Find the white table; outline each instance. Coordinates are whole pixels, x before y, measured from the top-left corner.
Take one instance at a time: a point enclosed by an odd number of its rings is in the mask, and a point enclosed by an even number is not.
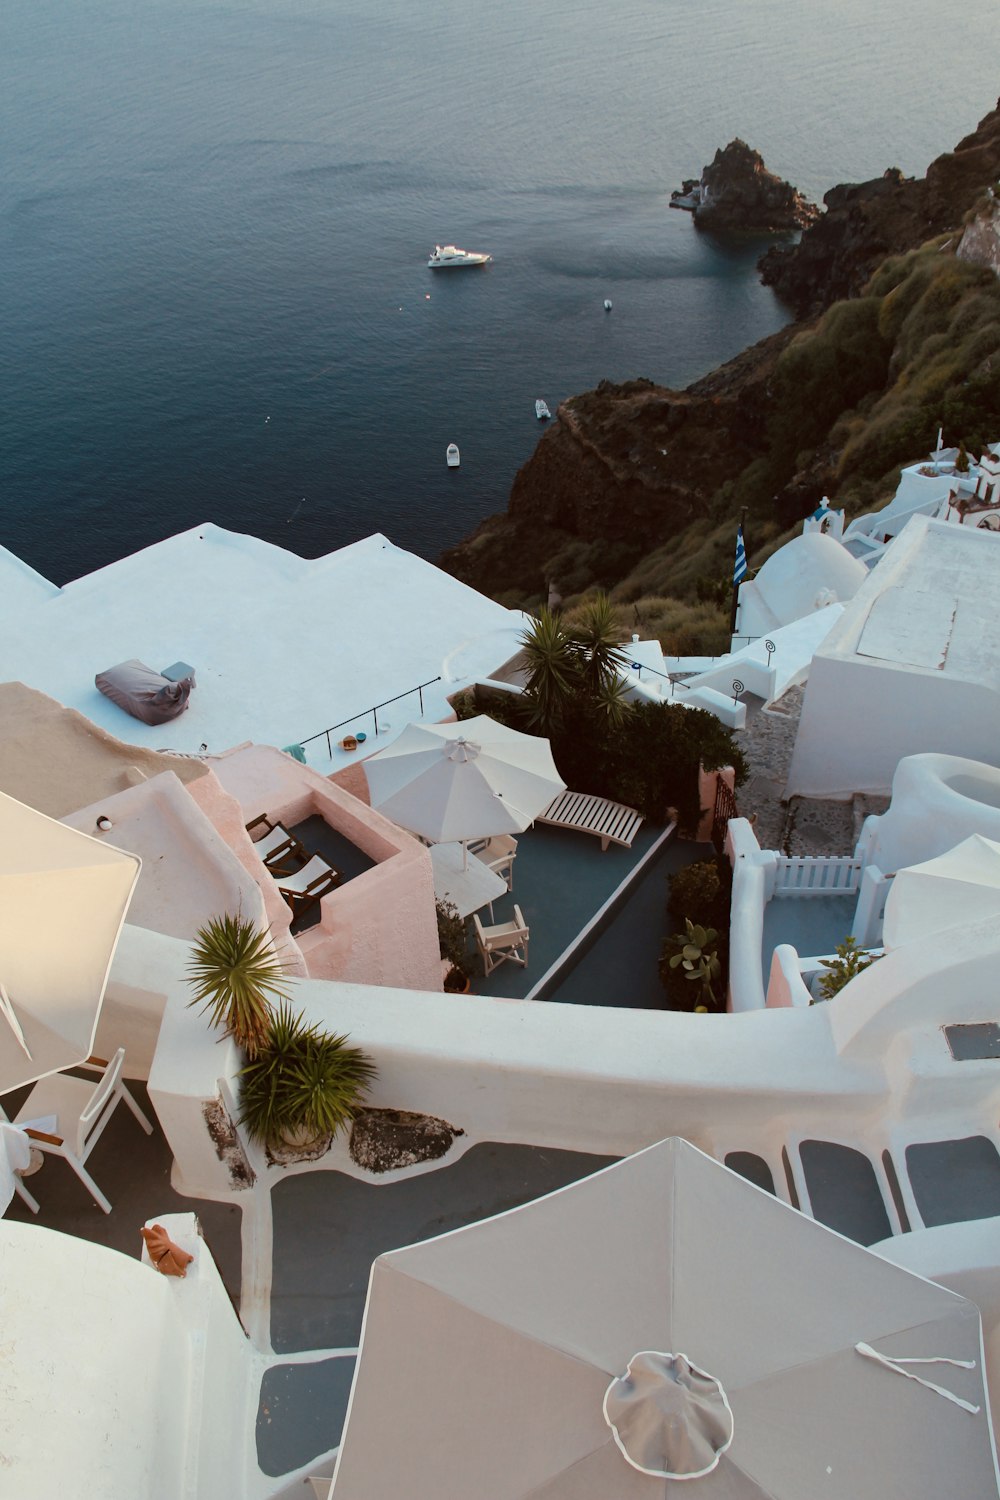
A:
[[[493,871],[473,854],[466,855],[462,845],[457,843],[440,843],[432,846],[430,850],[434,874],[434,887],[436,899],[454,904],[462,920],[508,892],[505,878]]]

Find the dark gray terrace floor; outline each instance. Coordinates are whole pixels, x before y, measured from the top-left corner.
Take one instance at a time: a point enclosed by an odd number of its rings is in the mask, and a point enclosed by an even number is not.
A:
[[[241,1279],[241,1209],[234,1205],[182,1197],[173,1190],[170,1181],[172,1155],[142,1083],[130,1080],[127,1086],[155,1129],[148,1137],[123,1103],[119,1105],[87,1162],[88,1171],[110,1199],[113,1212],[108,1216],[95,1204],[87,1189],[66,1162],[48,1155],[41,1169],[24,1183],[41,1207],[37,1216],[15,1195],[5,1218],[37,1224],[138,1257],[141,1250],[140,1228],[149,1218],[171,1213],[196,1212],[206,1241],[234,1305],[238,1304]],[[28,1091],[24,1090],[4,1096],[4,1109],[12,1115]]]
[[[514,891],[495,900],[493,921],[510,920],[518,903],[531,932],[527,970],[508,961],[484,978],[469,924],[469,962],[474,993],[523,999],[570,947],[587,924],[620,887],[663,835],[663,827],[646,823],[629,850],[613,845],[603,852],[597,837],[540,825],[519,836],[514,869]],[[543,998],[572,1003],[661,1007],[664,996],[657,975],[657,962],[666,932],[667,876],[686,864],[712,856],[710,846],[672,839],[638,878],[636,884],[608,917],[572,970],[546,990]],[[488,910],[479,914],[485,925],[491,921]]]
[[[483,1143],[473,1147],[453,1166],[382,1186],[363,1182],[329,1170],[286,1177],[272,1190],[273,1272],[271,1299],[271,1340],[277,1353],[322,1348],[351,1348],[358,1344],[371,1264],[381,1253],[416,1243],[527,1202],[607,1166],[614,1158],[528,1146]]]
[[[830,954],[850,933],[857,905],[857,895],[830,895],[826,896],[775,896],[765,906],[761,957],[765,989],[768,981],[774,948],[779,944],[791,944],[802,957]]]

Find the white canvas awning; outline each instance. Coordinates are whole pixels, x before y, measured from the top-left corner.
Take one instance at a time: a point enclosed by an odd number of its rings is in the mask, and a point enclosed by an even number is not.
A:
[[[910,941],[945,931],[952,927],[986,917],[1000,917],[1000,844],[976,833],[945,853],[923,863],[903,868],[895,875],[886,900],[883,928],[883,943],[890,950]]]

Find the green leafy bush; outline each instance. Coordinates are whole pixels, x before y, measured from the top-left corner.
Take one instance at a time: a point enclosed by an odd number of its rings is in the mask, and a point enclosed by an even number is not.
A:
[[[660,962],[660,977],[675,1009],[716,1011],[721,1007],[722,968],[718,953],[718,932],[712,928],[707,928],[686,919],[684,932],[674,934],[666,940]]]
[[[828,971],[819,982],[819,1000],[831,1000],[852,979],[870,967],[877,960],[874,956],[859,948],[853,936],[849,936],[835,948],[836,959],[821,960],[821,966]]]
[[[732,873],[728,860],[721,856],[711,860],[701,861],[685,866],[670,877],[667,910],[669,917],[679,927],[688,917],[700,925],[713,927],[728,933],[731,901]]]
[[[466,923],[460,916],[454,904],[447,901],[437,900],[436,904],[437,926],[441,958],[464,973],[467,953],[467,944]]]

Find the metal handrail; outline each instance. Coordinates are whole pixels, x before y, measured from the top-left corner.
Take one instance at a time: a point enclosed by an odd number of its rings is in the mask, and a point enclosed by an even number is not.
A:
[[[331,734],[337,730],[366,717],[370,712],[373,716],[374,734],[378,735],[377,711],[417,692],[419,696],[421,716],[424,710],[423,697],[423,689],[441,681],[440,675],[404,692],[349,717],[299,742],[302,748],[317,739],[326,737],[328,754],[332,756]]]
[[[662,672],[646,664],[630,660],[628,665],[630,671],[635,673],[637,680],[641,682],[643,671],[651,673],[670,683],[671,687],[671,697],[674,697],[675,690],[679,687],[685,691],[690,691],[691,684],[679,680],[667,673]]]

